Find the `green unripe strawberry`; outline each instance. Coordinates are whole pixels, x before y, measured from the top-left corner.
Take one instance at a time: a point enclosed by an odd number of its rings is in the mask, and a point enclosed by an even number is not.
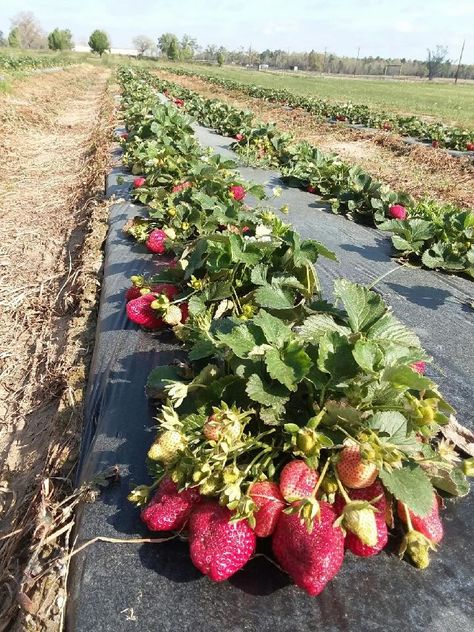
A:
[[[148,451],[148,457],[152,460],[161,462],[164,465],[168,465],[174,462],[181,451],[186,447],[186,443],[185,439],[181,433],[175,430],[167,430],[159,435]]]
[[[314,432],[310,429],[300,429],[297,434],[297,446],[304,454],[308,456],[316,445],[316,441]]]
[[[362,542],[368,546],[375,546],[378,539],[377,526],[375,518],[375,508],[369,502],[361,500],[355,500],[347,504],[344,508],[342,516],[342,523],[345,529],[355,534]]]
[[[416,566],[421,569],[426,569],[429,565],[429,551],[435,548],[430,540],[417,531],[411,529],[405,536],[402,542],[400,550],[400,556],[402,557],[406,551]]]

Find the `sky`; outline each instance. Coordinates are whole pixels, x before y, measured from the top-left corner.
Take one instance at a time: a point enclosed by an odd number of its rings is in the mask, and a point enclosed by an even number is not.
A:
[[[55,27],[71,29],[76,44],[86,44],[90,33],[98,27],[107,31],[115,48],[131,48],[133,37],[144,34],[155,40],[164,32],[172,32],[180,36],[186,33],[196,38],[200,45],[216,44],[234,49],[251,47],[259,51],[268,48],[301,51],[314,49],[319,52],[326,50],[340,55],[355,56],[359,46],[361,56],[401,57],[425,59],[427,47],[433,48],[438,44],[447,46],[451,60],[457,60],[463,39],[467,38],[463,61],[474,64],[474,0],[197,0],[0,0],[0,29],[8,33],[11,18],[21,11],[33,11],[47,33]]]

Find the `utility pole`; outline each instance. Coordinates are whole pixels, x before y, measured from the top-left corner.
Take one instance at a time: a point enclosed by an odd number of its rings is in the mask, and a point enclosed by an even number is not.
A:
[[[356,74],[357,66],[359,58],[360,51],[360,47],[359,45],[357,52],[356,62],[354,68],[353,75],[355,76]]]
[[[325,48],[324,51],[323,69],[323,73],[327,72],[326,71],[326,62],[327,52],[327,48]]]
[[[463,55],[465,44],[465,40],[464,38],[462,46],[458,63],[455,75],[455,79],[454,83],[457,84],[458,78],[459,73]]]

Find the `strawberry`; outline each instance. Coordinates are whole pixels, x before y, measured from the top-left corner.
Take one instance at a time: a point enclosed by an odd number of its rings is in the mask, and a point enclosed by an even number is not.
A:
[[[243,134],[239,133],[238,132],[235,136],[235,140],[239,141],[237,142],[242,142],[245,138]]]
[[[312,185],[308,185],[306,190],[307,190],[308,193],[315,194],[317,191],[317,189],[313,186]]]
[[[382,496],[377,502],[373,503],[374,508],[376,509],[375,518],[377,537],[376,543],[373,547],[363,543],[361,539],[355,534],[350,531],[346,532],[345,543],[345,547],[351,551],[355,555],[363,557],[369,557],[378,553],[386,546],[388,539],[388,531],[386,522],[387,500],[384,493],[384,489],[380,482],[375,481],[370,487],[349,491],[349,495],[352,500],[372,501],[375,498]],[[339,516],[342,513],[345,503],[342,497],[338,495],[335,501],[334,508]]]
[[[397,205],[394,205],[390,206],[388,211],[389,215],[392,219],[403,220],[407,219],[407,212],[406,208],[401,205],[395,204]]]
[[[150,286],[150,290],[155,294],[164,294],[169,300],[173,300],[175,296],[179,293],[179,289],[175,286],[171,284],[165,283],[158,284],[154,284]]]
[[[297,514],[286,514],[282,512],[279,517],[272,540],[273,552],[279,564],[291,577],[296,584],[312,596],[318,595],[329,581],[336,575],[342,564],[344,556],[344,536],[341,528],[333,526],[336,515],[332,507],[326,501],[320,501],[320,517],[314,521],[313,529],[310,533]]]
[[[383,124],[383,129],[387,131],[391,130],[392,128],[392,126],[390,122],[386,121]]]
[[[315,470],[311,468],[302,460],[293,460],[284,466],[280,474],[280,480],[279,484],[281,493],[286,500],[290,502],[311,496],[312,493],[319,479],[319,473]]]
[[[179,492],[176,484],[168,477],[162,480],[155,495],[145,509],[141,512],[141,518],[150,530],[155,531],[181,530],[185,525],[191,512],[201,498],[199,492],[194,488],[189,489]]]
[[[336,115],[336,120],[339,121],[343,121],[343,122],[347,120],[347,117],[344,115],[338,114],[340,115]]]
[[[128,132],[123,132],[122,134],[121,132],[120,138],[122,138],[124,140],[128,140],[129,135]]]
[[[433,140],[432,143],[432,147],[435,148],[439,148],[440,146],[440,144],[438,140]]]
[[[338,474],[343,484],[347,487],[354,489],[358,489],[368,487],[373,484],[377,477],[378,471],[375,464],[361,460],[359,445],[354,446],[348,446],[342,449],[339,455],[339,459],[336,465]]]
[[[135,188],[139,188],[143,186],[145,184],[146,180],[144,177],[138,177],[134,179],[133,183],[133,187]]]
[[[415,530],[423,535],[434,544],[438,543],[442,540],[444,533],[443,526],[439,514],[439,500],[437,495],[433,492],[433,503],[431,511],[427,516],[421,517],[416,515],[410,509],[409,513],[413,528]],[[397,511],[400,518],[405,524],[407,522],[405,510],[402,502],[397,502]]]
[[[125,294],[125,298],[126,302],[139,298],[141,295],[141,288],[140,288],[136,286],[132,286],[126,290]]]
[[[163,325],[163,321],[151,307],[151,303],[155,300],[155,294],[147,294],[131,300],[126,304],[126,310],[128,318],[133,322],[147,329],[160,329]]]
[[[166,246],[165,243],[168,238],[166,234],[163,230],[159,229],[154,229],[149,235],[146,241],[146,246],[148,250],[155,254],[164,254],[166,250]]]
[[[147,455],[150,460],[161,462],[164,466],[169,465],[174,462],[179,454],[186,446],[186,441],[184,436],[176,430],[165,430],[164,432],[160,433],[151,446]]]
[[[172,191],[172,193],[176,193],[186,189],[190,187],[192,187],[192,183],[188,181],[186,181],[173,186]]]
[[[254,529],[255,534],[259,537],[267,537],[272,534],[281,511],[285,506],[285,502],[280,492],[278,484],[268,481],[260,481],[252,484],[249,491],[250,496],[257,507],[254,517],[256,522]]]
[[[423,361],[417,361],[410,365],[413,370],[422,375],[425,373],[426,367],[426,363]]]
[[[181,311],[181,323],[185,323],[187,320],[189,316],[189,307],[187,302],[186,302],[179,304],[179,307]]]
[[[230,510],[214,501],[209,501],[199,504],[192,513],[189,522],[189,540],[191,560],[196,567],[213,581],[222,581],[227,579],[244,566],[254,553],[256,545],[256,536],[246,520],[231,523],[232,515]]]
[[[474,142],[468,142],[466,145],[466,150],[469,151],[474,151]]]
[[[235,199],[236,201],[240,201],[244,199],[246,195],[246,192],[243,186],[239,185],[233,185],[229,187],[229,192],[231,197]]]

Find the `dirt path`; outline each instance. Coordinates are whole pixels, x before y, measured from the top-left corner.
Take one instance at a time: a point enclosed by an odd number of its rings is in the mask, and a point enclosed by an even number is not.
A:
[[[56,619],[61,610],[57,602],[58,590],[36,602],[32,591],[36,574],[45,570],[36,555],[49,534],[48,522],[53,523],[54,490],[63,482],[54,480],[54,475],[67,479],[73,468],[77,451],[82,393],[89,354],[92,347],[93,324],[104,227],[103,181],[107,160],[107,145],[111,130],[112,102],[106,86],[111,71],[98,67],[80,65],[58,72],[32,76],[16,83],[11,94],[0,98],[0,154],[3,158],[0,179],[0,448],[0,630],[13,629],[11,621],[20,605],[28,618],[28,629],[58,629],[33,626],[36,619]],[[45,559],[54,552],[50,546]]]
[[[334,125],[318,122],[314,116],[301,109],[288,110],[278,104],[268,103],[261,99],[250,97],[234,90],[227,90],[214,86],[199,78],[191,78],[160,71],[159,76],[194,90],[209,98],[217,98],[239,107],[253,111],[261,121],[277,123],[281,130],[289,132],[298,140],[306,140],[325,152],[338,154],[349,164],[359,165],[374,177],[391,186],[394,190],[405,191],[417,198],[428,197],[470,208],[473,206],[472,195],[474,184],[474,168],[467,159],[454,158],[442,151],[420,146],[407,146],[398,137],[382,131],[372,134],[363,131],[353,130],[344,125]]]

